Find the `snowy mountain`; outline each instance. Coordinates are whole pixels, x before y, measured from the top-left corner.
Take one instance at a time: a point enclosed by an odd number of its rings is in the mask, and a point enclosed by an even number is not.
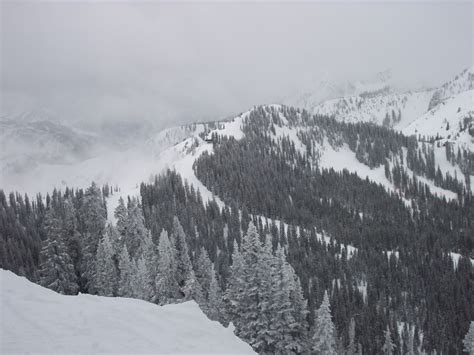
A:
[[[1,330],[0,352],[4,354],[29,353],[48,353],[53,354],[76,353],[148,353],[159,354],[184,353],[249,354],[254,353],[250,346],[235,336],[231,328],[224,328],[220,323],[209,320],[194,302],[189,302],[161,307],[141,300],[122,298],[110,298],[81,294],[77,296],[64,296],[30,282],[25,278],[16,275],[9,271],[0,270]]]
[[[389,93],[393,91],[392,74],[390,70],[386,70],[378,73],[371,78],[353,82],[349,80],[336,78],[335,75],[327,73],[319,77],[315,77],[307,83],[303,84],[303,88],[289,97],[284,103],[291,106],[300,107],[308,109],[316,106],[328,100],[357,95],[368,96],[377,96],[385,93]]]
[[[350,122],[370,122],[391,127],[408,135],[412,134],[435,137],[453,142],[459,143],[474,152],[473,133],[469,134],[469,129],[473,130],[474,102],[473,84],[474,80],[473,67],[465,70],[450,81],[438,88],[418,91],[398,92],[389,89],[385,90],[376,90],[376,86],[366,92],[348,91],[341,97],[333,98],[323,101],[312,99],[306,99],[304,94],[300,101],[296,100],[296,106],[306,109],[315,114],[330,115],[341,121]],[[320,88],[317,87],[314,95],[320,95]]]
[[[74,164],[89,158],[95,154],[100,145],[100,141],[96,135],[80,131],[53,121],[43,120],[1,120],[0,123],[0,165],[3,172],[20,172],[25,170],[29,170],[39,164]]]

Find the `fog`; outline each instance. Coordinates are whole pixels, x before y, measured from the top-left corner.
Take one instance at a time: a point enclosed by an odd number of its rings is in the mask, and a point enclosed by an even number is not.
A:
[[[349,3],[183,3],[37,2],[1,2],[1,87],[3,115],[28,110],[44,110],[65,120],[100,122],[104,120],[149,120],[162,125],[223,117],[240,112],[256,104],[277,102],[290,95],[304,84],[326,73],[337,79],[361,79],[389,68],[399,85],[408,88],[439,85],[473,63],[473,3]]]

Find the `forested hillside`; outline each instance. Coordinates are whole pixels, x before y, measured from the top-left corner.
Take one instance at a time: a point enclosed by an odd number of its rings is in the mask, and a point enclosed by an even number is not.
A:
[[[474,316],[473,239],[474,204],[471,188],[474,158],[471,152],[449,146],[439,147],[428,138],[423,142],[386,128],[367,123],[350,124],[285,106],[273,105],[257,107],[232,121],[204,125],[205,129],[171,149],[181,149],[175,170],[166,170],[149,182],[140,184],[140,198],[121,196],[119,189],[92,184],[89,188],[57,190],[44,197],[0,193],[0,265],[62,294],[86,293],[138,298],[161,305],[195,299],[209,318],[226,325],[232,322],[238,335],[260,353],[377,354],[394,348],[396,353],[462,353],[462,341]],[[113,200],[119,203],[112,209],[106,206]]]

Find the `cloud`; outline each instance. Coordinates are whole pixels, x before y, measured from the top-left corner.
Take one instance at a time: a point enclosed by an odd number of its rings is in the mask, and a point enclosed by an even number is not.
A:
[[[164,124],[216,118],[242,111],[256,104],[274,102],[290,94],[308,79],[329,72],[340,77],[357,79],[389,68],[404,85],[438,85],[472,63],[472,3],[195,3],[184,3],[38,2],[1,2],[1,29],[1,89],[4,112],[40,108],[57,112],[65,119],[95,121],[122,119],[146,119]]]

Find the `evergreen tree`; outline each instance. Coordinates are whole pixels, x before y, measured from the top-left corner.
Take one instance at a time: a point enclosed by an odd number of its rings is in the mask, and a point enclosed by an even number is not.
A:
[[[217,280],[216,273],[213,265],[211,265],[211,273],[210,271],[211,276],[207,298],[207,316],[212,320],[216,320],[222,323],[226,321],[223,316],[223,311],[222,292]]]
[[[243,268],[244,286],[243,298],[241,301],[241,322],[239,331],[239,335],[245,340],[249,342],[257,351],[263,351],[270,338],[269,333],[269,316],[271,304],[271,300],[269,296],[271,283],[271,265],[268,265],[268,259],[264,257],[264,251],[255,225],[250,221],[247,233],[244,237],[242,243],[242,256],[244,260]]]
[[[114,259],[115,253],[111,238],[111,234],[113,233],[113,227],[109,225],[102,239],[99,244],[96,257],[96,280],[95,282],[97,293],[103,296],[115,296],[117,292],[118,277],[116,264]]]
[[[335,346],[336,348],[335,335],[335,328],[333,323],[331,317],[330,305],[328,296],[327,291],[325,291],[322,303],[320,307],[316,312],[316,317],[314,325],[313,346],[313,350],[318,354],[331,355],[336,353]]]
[[[303,295],[303,291],[299,277],[296,274],[292,266],[287,263],[288,273],[293,276],[290,280],[290,302],[293,308],[293,316],[295,323],[291,326],[293,338],[298,346],[295,348],[298,352],[302,351],[302,348],[307,349],[308,347],[307,339],[308,325],[307,317],[309,312],[308,309],[308,303]]]
[[[355,323],[354,318],[351,318],[349,328],[349,342],[346,353],[348,355],[355,355],[357,348],[356,350],[355,335]]]
[[[152,300],[154,296],[154,289],[150,283],[151,275],[144,256],[143,255],[138,258],[137,262],[133,262],[133,269],[134,269],[132,277],[132,286],[134,297],[137,298],[148,301]]]
[[[200,285],[203,293],[203,297],[208,301],[208,294],[210,289],[210,285],[212,276],[213,265],[210,259],[206,250],[202,247],[196,260],[194,269],[196,278]]]
[[[70,195],[64,202],[64,209],[63,228],[66,246],[73,263],[76,275],[80,275],[81,246],[80,242],[81,238],[80,234],[78,230],[78,225],[76,213],[74,206],[73,200]]]
[[[391,332],[389,326],[387,326],[387,330],[384,333],[384,344],[382,348],[382,353],[387,355],[391,355],[393,354],[395,350],[395,346],[393,343],[391,336]]]
[[[271,289],[272,295],[272,312],[270,326],[272,330],[272,342],[274,345],[275,353],[285,354],[290,353],[300,353],[305,349],[302,343],[301,324],[297,324],[295,317],[295,306],[297,305],[292,304],[291,293],[294,283],[294,276],[290,265],[287,263],[283,248],[279,245],[276,252],[275,261],[273,264],[273,273],[272,278],[273,284]]]
[[[245,307],[244,296],[245,287],[244,266],[244,260],[236,240],[234,240],[233,246],[232,263],[230,269],[230,276],[228,282],[228,286],[225,293],[224,299],[226,303],[227,312],[230,320],[233,322],[236,329],[236,334],[239,335],[241,326],[244,320],[242,315]]]
[[[127,210],[127,217],[126,221],[124,241],[127,246],[129,253],[131,258],[135,258],[138,255],[140,246],[143,240],[148,232],[145,226],[144,218],[142,210],[136,198],[132,198],[129,203]]]
[[[470,355],[473,355],[474,353],[474,321],[472,321],[471,320],[469,329],[465,336],[463,340],[464,350],[466,352]]]
[[[86,190],[80,212],[80,217],[83,227],[83,237],[81,241],[82,251],[81,271],[83,288],[90,293],[95,293],[94,283],[95,277],[96,267],[95,263],[96,259],[96,254],[99,241],[104,232],[106,221],[106,211],[101,194],[100,190],[94,182],[87,190]]]
[[[51,208],[46,212],[44,226],[46,232],[47,238],[44,242],[40,254],[40,258],[41,262],[39,271],[40,279],[40,284],[45,287],[49,288],[59,293],[69,295],[78,293],[78,286],[73,264],[63,240],[63,229],[60,221]]]
[[[175,277],[176,273],[177,273],[176,252],[168,237],[168,233],[163,229],[160,235],[158,246],[158,251],[157,274],[155,281],[156,295],[155,303],[164,304],[171,303],[174,299],[178,298],[179,289],[177,281]]]
[[[138,256],[139,254],[139,259],[143,259],[147,271],[146,273],[148,276],[147,281],[148,285],[146,288],[151,296],[147,300],[151,301],[155,292],[155,281],[157,273],[157,252],[156,247],[152,240],[150,232],[147,230],[144,236],[139,249]]]
[[[122,297],[129,297],[129,298],[133,297],[134,293],[132,282],[133,276],[133,267],[126,245],[124,245],[119,255],[118,262],[119,272],[120,270],[119,280],[118,295]]]
[[[127,230],[127,219],[128,215],[123,198],[121,196],[118,201],[118,204],[114,212],[114,216],[116,219],[116,226],[120,236],[125,237]]]
[[[200,298],[200,287],[196,279],[189,255],[188,246],[186,240],[186,236],[179,219],[175,216],[173,220],[173,230],[171,236],[171,240],[174,245],[174,249],[176,252],[176,265],[177,265],[175,277],[177,281],[181,295],[185,299]]]

